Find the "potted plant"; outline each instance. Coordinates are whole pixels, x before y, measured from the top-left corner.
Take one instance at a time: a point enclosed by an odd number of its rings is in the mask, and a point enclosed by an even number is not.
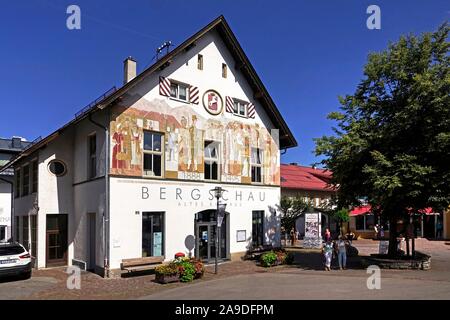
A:
[[[155,278],[156,282],[164,284],[172,282],[178,282],[179,280],[179,270],[176,264],[171,263],[169,264],[164,264],[155,268],[155,273],[156,277]]]
[[[204,265],[202,261],[195,259],[191,259],[191,264],[194,266],[195,272],[194,278],[197,279],[201,278],[203,276],[204,272]]]

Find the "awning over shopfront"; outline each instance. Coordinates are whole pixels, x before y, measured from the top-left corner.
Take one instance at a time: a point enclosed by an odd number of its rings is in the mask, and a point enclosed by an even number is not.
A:
[[[371,213],[371,206],[369,205],[365,205],[363,206],[359,206],[352,209],[349,213],[350,216],[355,216]],[[432,207],[427,207],[427,208],[419,210],[418,211],[419,214],[432,215],[439,215],[439,213],[435,212]]]

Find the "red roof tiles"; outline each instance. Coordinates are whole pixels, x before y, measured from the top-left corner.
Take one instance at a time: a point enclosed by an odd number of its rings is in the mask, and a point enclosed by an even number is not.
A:
[[[284,188],[314,191],[318,191],[335,192],[328,184],[331,178],[332,173],[327,170],[308,167],[296,165],[281,164],[281,187]]]

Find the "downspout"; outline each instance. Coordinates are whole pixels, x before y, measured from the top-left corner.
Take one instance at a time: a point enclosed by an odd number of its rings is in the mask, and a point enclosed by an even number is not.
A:
[[[11,214],[10,212],[11,218],[10,224],[11,226],[11,240],[14,241],[14,227],[16,227],[12,224],[14,224],[14,186],[13,182],[7,180],[0,177],[0,180],[9,184],[10,184],[11,188]]]
[[[88,118],[90,122],[97,126],[101,128],[105,131],[105,210],[103,219],[104,227],[104,263],[104,276],[109,278],[110,274],[110,240],[109,242],[110,234],[110,228],[109,219],[110,215],[109,204],[110,191],[109,180],[109,134],[109,130],[108,128],[92,119],[92,114],[90,113]],[[109,114],[108,112],[108,124],[109,122]]]

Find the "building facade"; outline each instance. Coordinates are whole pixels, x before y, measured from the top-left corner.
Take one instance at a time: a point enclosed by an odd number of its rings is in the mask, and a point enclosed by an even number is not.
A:
[[[124,84],[119,90],[113,90],[78,114],[76,118],[23,153],[9,164],[21,178],[24,166],[37,167],[37,189],[30,192],[20,178],[16,179],[15,218],[17,222],[17,237],[31,249],[37,268],[76,264],[103,274],[119,269],[122,259],[164,255],[166,260],[172,259],[177,252],[191,254],[205,261],[214,259],[216,252],[221,259],[231,259],[242,255],[249,247],[264,244],[279,245],[279,213],[276,209],[280,199],[280,150],[296,146],[296,141],[222,15],[202,29],[141,73],[137,74],[135,61],[129,57],[124,62]],[[225,190],[220,200],[227,205],[217,249],[215,243],[217,201],[212,190],[217,185]]]
[[[298,165],[297,163],[291,163],[289,164],[281,164],[281,195],[287,197],[295,198],[300,197],[314,208],[314,212],[321,212],[328,208],[329,203],[335,192],[329,185],[331,178],[331,172],[327,170],[317,168]],[[321,229],[323,234],[328,227],[332,233],[336,235],[338,228],[335,222],[327,215],[322,212],[321,219]],[[299,233],[299,237],[303,237],[305,232],[305,216],[300,216],[296,222],[296,229]]]
[[[0,173],[0,242],[10,240],[13,234],[12,229],[12,224],[11,215],[12,211],[14,187],[13,188],[14,178],[14,171],[11,169],[5,170]],[[8,139],[0,138],[0,169],[10,161],[15,156],[28,147],[31,143],[20,137],[15,137]]]

